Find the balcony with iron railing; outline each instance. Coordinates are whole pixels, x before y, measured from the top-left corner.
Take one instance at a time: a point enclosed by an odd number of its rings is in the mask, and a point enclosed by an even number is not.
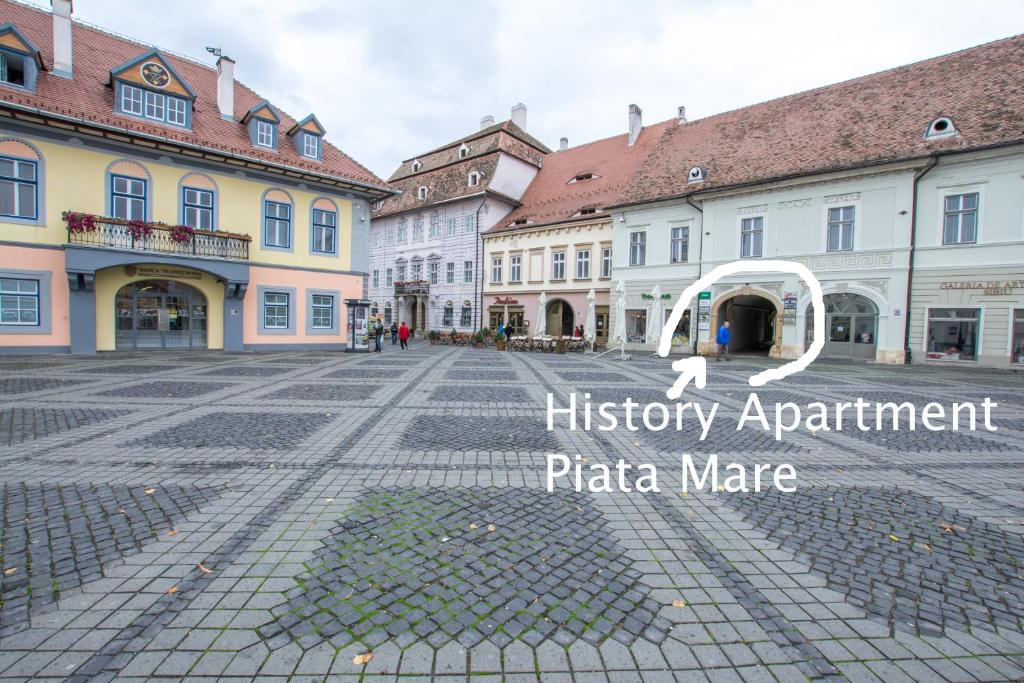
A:
[[[397,295],[424,295],[429,294],[429,283],[425,280],[409,280],[407,281],[398,281],[394,282],[394,293]]]
[[[162,223],[135,221],[65,211],[63,218],[67,226],[67,244],[161,254],[243,261],[248,260],[251,236],[227,232],[192,229],[185,226],[170,226]]]

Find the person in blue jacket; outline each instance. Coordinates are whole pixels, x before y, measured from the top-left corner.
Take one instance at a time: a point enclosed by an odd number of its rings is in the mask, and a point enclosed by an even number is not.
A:
[[[729,353],[730,329],[730,321],[725,321],[719,329],[716,337],[717,349],[716,361],[720,361],[724,355],[726,361],[731,360]]]

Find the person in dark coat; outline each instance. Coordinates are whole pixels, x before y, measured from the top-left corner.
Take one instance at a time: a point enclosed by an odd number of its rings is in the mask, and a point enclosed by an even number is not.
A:
[[[397,323],[393,321],[390,327],[392,345],[395,345],[397,343],[399,330]]]

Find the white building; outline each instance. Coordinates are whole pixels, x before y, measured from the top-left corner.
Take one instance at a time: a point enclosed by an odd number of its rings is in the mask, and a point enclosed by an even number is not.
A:
[[[826,295],[825,356],[897,363],[905,360],[981,362],[994,366],[1018,362],[1024,350],[1024,157],[1021,152],[1024,133],[1012,112],[1024,107],[1024,93],[996,87],[1010,76],[1024,78],[1024,38],[1014,38],[688,123],[681,113],[629,184],[613,211],[613,280],[624,280],[627,288],[627,347],[645,348],[649,319],[651,289],[659,284],[668,310],[686,286],[719,265],[736,260],[781,259],[803,262],[819,277]],[[732,321],[732,350],[798,358],[809,343],[812,321],[808,288],[793,275],[754,272],[722,279],[708,290],[703,307],[695,301],[677,329],[678,351],[687,346],[706,353],[722,320]],[[954,90],[943,85],[952,79],[962,84]]]
[[[517,103],[510,120],[495,125],[493,117],[485,117],[478,132],[402,162],[388,182],[403,193],[374,206],[370,238],[370,272],[368,292],[372,313],[381,313],[387,323],[405,321],[414,331],[445,330],[473,331],[483,327],[481,304],[483,276],[480,233],[490,229],[513,209],[551,150],[526,133],[526,106]]]

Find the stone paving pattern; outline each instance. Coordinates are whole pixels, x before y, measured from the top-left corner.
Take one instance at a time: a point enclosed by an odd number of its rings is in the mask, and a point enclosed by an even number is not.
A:
[[[735,425],[749,394],[746,376],[776,363],[752,357],[710,366],[709,384],[686,398],[722,404],[708,441],[699,444],[695,419],[682,432],[545,430],[546,395],[590,392],[592,401],[659,401],[673,378],[669,361],[636,356],[629,361],[432,346],[416,340],[408,352],[385,344],[385,353],[132,353],[82,358],[31,356],[0,358],[0,681],[35,680],[570,681],[1024,680],[1024,543],[1024,376],[948,366],[903,367],[817,362],[809,371],[758,390],[763,403],[850,400],[998,400],[997,433],[916,432],[788,434],[783,441]],[[792,461],[800,478],[796,494],[679,492],[679,455],[685,448],[699,464],[712,452],[741,463]],[[651,462],[659,466],[661,493],[597,494],[543,490],[545,452],[583,455],[588,463]]]

